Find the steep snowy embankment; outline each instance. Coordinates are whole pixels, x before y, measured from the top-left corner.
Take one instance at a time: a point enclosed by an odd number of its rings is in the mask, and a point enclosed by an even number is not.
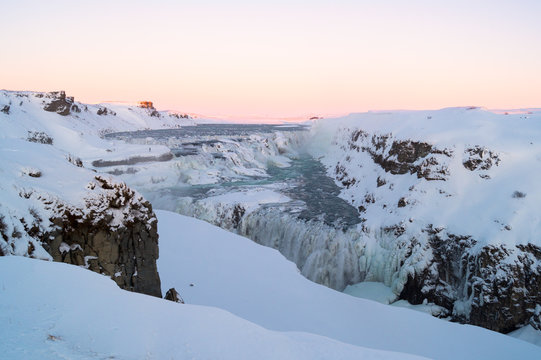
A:
[[[541,301],[541,250],[540,246],[541,218],[538,211],[541,195],[537,180],[541,171],[541,113],[501,115],[475,108],[454,108],[437,111],[354,114],[344,118],[321,120],[314,124],[311,152],[328,167],[328,172],[342,188],[341,196],[357,208],[363,221],[360,227],[363,233],[356,245],[359,254],[361,275],[364,280],[385,282],[397,295],[414,303],[420,303],[425,299],[445,307],[455,319],[506,332],[529,322],[540,325],[539,312]]]
[[[0,338],[0,351],[3,359],[153,359],[389,359],[421,359],[417,356],[368,349],[342,343],[325,337],[304,333],[288,333],[267,330],[220,309],[202,306],[183,305],[147,296],[122,291],[110,280],[77,267],[17,257],[0,257],[0,274],[10,274],[0,278]]]

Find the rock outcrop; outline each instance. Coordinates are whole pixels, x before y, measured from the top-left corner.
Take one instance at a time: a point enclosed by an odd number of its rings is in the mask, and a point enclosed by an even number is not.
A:
[[[157,271],[158,245],[157,220],[152,210],[151,204],[123,183],[116,183],[97,175],[95,181],[89,184],[90,188],[98,187],[106,191],[93,198],[88,198],[84,209],[76,208],[58,203],[52,203],[48,206],[56,214],[50,219],[56,228],[44,236],[44,246],[54,260],[79,265],[111,277],[121,288],[154,296],[161,297],[160,279]]]
[[[351,137],[348,143],[350,149],[367,152],[371,156],[372,160],[386,171],[394,175],[410,173],[411,174],[416,174],[418,178],[423,178],[427,180],[445,180],[449,173],[445,161],[441,161],[442,155],[444,160],[452,156],[452,151],[448,149],[439,149],[429,143],[409,140],[402,140],[394,139],[391,134],[387,134],[379,135],[375,134],[371,136],[363,130],[357,130],[352,132]]]
[[[123,183],[97,175],[87,186],[88,192],[84,199],[84,205],[74,205],[49,195],[30,190],[20,193],[21,197],[42,205],[43,209],[31,211],[34,221],[19,219],[10,219],[15,223],[19,223],[19,230],[8,231],[5,219],[1,220],[0,232],[4,241],[1,252],[4,255],[14,254],[35,257],[36,247],[43,247],[55,261],[78,265],[112,278],[122,289],[161,297],[161,285],[156,263],[159,254],[158,247],[157,219],[149,202]],[[10,239],[20,239],[24,236],[28,237],[28,249],[22,254]],[[43,219],[41,214],[47,214],[48,219]]]
[[[109,115],[116,116],[116,112],[106,107],[99,107],[99,109],[97,111],[97,115],[104,116]]]
[[[506,333],[529,323],[540,325],[538,308],[541,303],[541,248],[531,244],[514,246],[500,245],[488,245],[476,250],[477,241],[468,236],[456,236],[439,229],[427,228],[432,260],[423,272],[409,277],[399,297],[417,305],[427,300],[448,309],[447,315],[454,321],[481,326],[492,330]]]
[[[45,97],[53,99],[44,106],[44,110],[50,112],[55,112],[60,115],[65,116],[70,115],[72,111],[77,113],[81,111],[79,107],[74,103],[74,97],[67,97],[64,91],[57,92],[52,92],[45,94]]]
[[[471,171],[477,171],[480,177],[484,179],[490,179],[490,175],[486,173],[494,166],[498,166],[501,162],[499,155],[495,152],[485,147],[477,145],[472,147],[465,149],[464,153],[463,166],[467,169]]]
[[[170,288],[167,292],[164,298],[165,299],[174,302],[182,304],[186,303],[184,301],[180,295],[176,290],[175,288]]]

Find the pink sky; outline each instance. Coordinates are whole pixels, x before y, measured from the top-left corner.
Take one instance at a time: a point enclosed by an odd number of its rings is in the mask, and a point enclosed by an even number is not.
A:
[[[0,30],[3,36],[0,60],[0,89],[46,91],[63,89],[83,102],[151,100],[160,108],[212,115],[290,117],[347,113],[378,109],[423,109],[470,105],[498,108],[541,107],[541,23],[537,18],[541,11],[539,1],[400,1],[396,0],[368,1],[275,1],[271,2],[217,1],[121,1],[111,2],[21,1],[5,3],[0,18]]]

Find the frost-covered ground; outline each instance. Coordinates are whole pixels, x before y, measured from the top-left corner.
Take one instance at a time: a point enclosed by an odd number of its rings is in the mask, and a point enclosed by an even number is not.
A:
[[[1,354],[5,359],[94,359],[113,358],[124,359],[201,358],[242,359],[264,358],[275,359],[398,359],[417,358],[410,354],[439,359],[506,359],[510,358],[537,359],[541,353],[540,348],[481,328],[445,322],[411,310],[393,308],[370,301],[354,298],[313,283],[299,275],[294,265],[286,260],[277,252],[200,221],[169,212],[158,211],[162,251],[159,267],[164,288],[175,285],[188,304],[183,305],[121,290],[109,279],[77,267],[17,257],[0,257],[0,273],[10,275],[0,277]]]
[[[309,281],[300,275],[294,264],[286,260],[275,250],[255,244],[247,239],[215,227],[204,222],[169,212],[158,211],[161,255],[158,264],[164,290],[173,286],[179,291],[186,303],[220,307],[269,329],[281,331],[300,331],[318,334],[356,345],[420,355],[436,359],[481,359],[540,358],[541,348],[479,327],[457,324],[438,319],[417,311],[384,305],[371,301],[350,296]],[[179,234],[178,228],[191,229],[183,234]]]
[[[0,257],[0,322],[0,351],[2,359],[202,359],[406,359],[421,359],[412,355],[369,349],[347,344],[321,336],[300,332],[282,332],[269,330],[215,307],[173,303],[169,301],[121,290],[111,280],[92,272],[74,266],[18,257]],[[528,355],[528,348],[523,348],[523,353]],[[175,225],[171,232],[179,231]]]

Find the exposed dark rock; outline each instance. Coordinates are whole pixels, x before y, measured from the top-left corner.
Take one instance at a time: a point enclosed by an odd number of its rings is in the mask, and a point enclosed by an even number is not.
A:
[[[169,116],[172,117],[176,118],[177,119],[191,119],[191,117],[189,115],[185,114],[173,113],[169,113]]]
[[[36,169],[31,169],[25,173],[31,177],[38,178],[42,176],[42,174],[40,170]]]
[[[51,112],[55,112],[60,115],[65,116],[69,115],[73,104],[73,97],[66,97],[64,90],[59,92],[52,92],[47,94],[47,98],[52,98],[52,101],[45,105],[44,110]]]
[[[344,166],[339,163],[338,163],[335,168],[336,179],[341,182],[344,187],[348,188],[355,184],[358,181],[354,178],[350,178],[347,172],[346,171]]]
[[[81,111],[81,109],[77,106],[79,105],[73,104],[70,109],[73,112],[80,113]]]
[[[181,296],[180,295],[176,290],[175,288],[170,288],[167,292],[164,298],[165,299],[174,302],[183,304],[185,303]]]
[[[54,144],[53,143],[53,138],[44,132],[38,131],[28,131],[27,141],[32,142],[50,145]]]
[[[156,264],[158,256],[158,243],[157,220],[150,204],[123,183],[115,183],[108,179],[96,175],[95,180],[87,188],[104,190],[96,196],[87,198],[84,208],[75,207],[61,202],[38,198],[53,215],[49,220],[54,225],[52,231],[41,234],[40,239],[53,260],[86,267],[91,270],[109,276],[123,289],[161,297],[160,281]]]
[[[476,145],[476,146],[469,148],[465,149],[464,153],[464,157],[463,166],[467,169],[471,171],[480,170],[489,170],[493,166],[498,166],[500,162],[500,159],[498,154],[484,147]]]
[[[375,198],[373,194],[369,193],[367,193],[364,198],[364,202],[368,204],[372,204],[375,203]]]
[[[402,235],[406,230],[405,226],[401,225],[402,224],[398,224],[396,225],[382,228],[387,233],[391,233],[395,236],[398,237]]]
[[[4,105],[0,111],[5,114],[9,115],[10,111],[10,105]]]
[[[74,156],[70,154],[69,153],[66,157],[69,162],[78,167],[83,167],[83,163],[81,159],[78,157]]]
[[[427,231],[430,235],[430,245],[433,256],[432,262],[421,275],[410,276],[400,296],[414,304],[420,304],[425,299],[449,310],[452,320],[484,327],[496,331],[506,333],[526,324],[537,322],[539,316],[536,312],[541,303],[541,248],[531,244],[512,247],[504,245],[497,246],[491,245],[476,249],[477,242],[469,236],[458,236],[429,228]]]
[[[512,195],[513,198],[525,198],[526,196],[526,194],[522,192],[518,191],[514,191]]]
[[[439,163],[436,157],[427,155],[434,154],[442,154],[450,156],[449,153],[436,149],[431,145],[426,143],[411,141],[393,141],[387,155],[380,151],[386,148],[388,138],[374,136],[373,141],[375,144],[375,150],[368,148],[363,148],[363,150],[368,152],[371,156],[374,162],[378,164],[386,171],[394,175],[411,174],[416,174],[418,178],[424,178],[427,180],[444,180],[449,173],[447,167],[443,166],[438,167]]]
[[[407,205],[407,202],[405,198],[403,197],[401,198],[400,198],[397,205],[399,208],[404,207]]]
[[[418,178],[423,178],[427,180],[445,180],[449,173],[447,166],[438,160],[441,156],[448,157],[452,157],[452,151],[448,149],[439,149],[430,144],[418,141],[406,140],[394,140],[391,134],[375,134],[371,136],[363,130],[357,130],[352,132],[348,145],[353,150],[367,152],[376,164],[380,165],[385,171],[395,175],[412,174],[416,174]]]
[[[245,213],[245,209],[240,204],[236,204],[233,209],[232,222],[234,228],[237,228],[239,225],[241,220]]]
[[[116,112],[106,107],[100,107],[97,111],[97,115],[103,116],[108,115],[116,116]]]

